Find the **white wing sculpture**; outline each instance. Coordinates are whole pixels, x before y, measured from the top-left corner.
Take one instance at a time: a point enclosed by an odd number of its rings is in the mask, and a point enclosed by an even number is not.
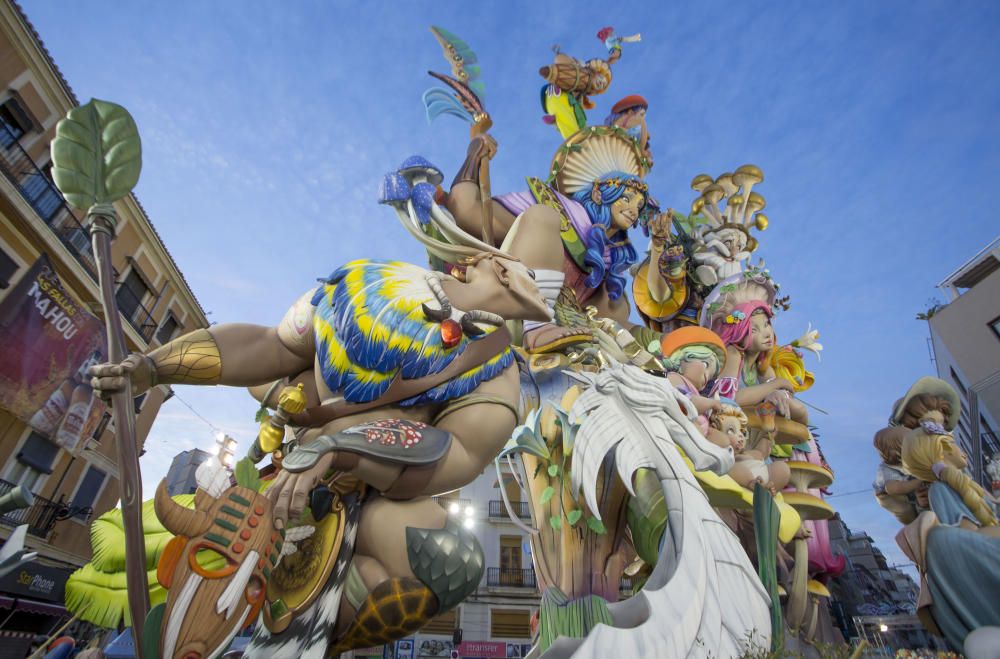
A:
[[[643,467],[655,470],[668,506],[668,521],[656,566],[641,591],[629,600],[608,605],[615,626],[599,625],[584,638],[561,637],[540,657],[544,659],[624,657],[730,657],[743,655],[750,641],[766,649],[770,644],[769,598],[738,539],[718,517],[678,449],[682,450],[698,469],[725,474],[733,463],[732,449],[724,449],[708,442],[693,423],[691,403],[665,379],[653,376],[633,366],[619,365],[594,373],[573,374],[589,383],[571,409],[571,421],[581,424],[575,438],[571,484],[574,493],[582,490],[584,499],[595,515],[597,474],[608,453],[613,450],[617,471],[630,491],[633,472]]]

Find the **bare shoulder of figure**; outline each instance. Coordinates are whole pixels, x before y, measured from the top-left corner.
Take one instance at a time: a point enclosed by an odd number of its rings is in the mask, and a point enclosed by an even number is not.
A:
[[[312,358],[315,348],[313,326],[314,307],[311,300],[316,289],[310,289],[300,296],[285,314],[278,326],[278,336],[282,343],[291,351],[303,357]]]

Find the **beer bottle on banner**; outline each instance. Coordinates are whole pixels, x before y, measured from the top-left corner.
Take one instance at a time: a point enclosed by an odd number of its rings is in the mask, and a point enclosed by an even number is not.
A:
[[[93,393],[91,387],[81,383],[76,386],[72,393],[67,411],[55,435],[55,441],[68,451],[73,451],[79,442],[85,425],[89,416],[93,401]]]
[[[50,437],[62,421],[70,404],[71,397],[74,392],[74,383],[73,379],[66,379],[50,396],[39,410],[29,419],[29,425],[38,432]]]

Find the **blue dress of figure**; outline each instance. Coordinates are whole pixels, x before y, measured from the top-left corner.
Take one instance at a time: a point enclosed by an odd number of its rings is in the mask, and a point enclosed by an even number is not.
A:
[[[930,485],[929,495],[932,510],[942,524],[929,532],[926,550],[926,570],[928,586],[933,599],[931,609],[934,620],[949,643],[957,652],[962,650],[965,637],[973,630],[985,626],[1000,626],[1000,539],[957,527],[963,517],[978,524],[973,514],[953,489],[943,482],[937,482]]]

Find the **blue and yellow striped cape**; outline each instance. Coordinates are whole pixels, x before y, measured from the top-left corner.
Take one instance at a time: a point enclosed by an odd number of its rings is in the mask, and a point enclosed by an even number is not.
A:
[[[355,260],[334,271],[315,292],[311,302],[315,307],[314,324],[317,352],[323,378],[330,390],[343,396],[347,401],[361,403],[373,401],[383,395],[398,371],[404,379],[418,378],[441,371],[474,340],[464,335],[457,347],[447,349],[443,346],[439,324],[425,319],[421,305],[438,306],[424,278],[428,270],[406,263],[393,261]],[[487,362],[443,384],[396,404],[406,406],[443,402],[469,393],[482,383],[496,377],[514,362],[513,352],[509,347]]]

